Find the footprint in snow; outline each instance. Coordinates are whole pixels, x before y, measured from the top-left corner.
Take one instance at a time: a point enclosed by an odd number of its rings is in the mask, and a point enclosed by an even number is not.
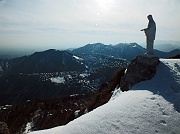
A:
[[[160,121],[162,125],[167,125],[166,121],[164,120],[162,120]]]
[[[180,71],[180,66],[176,63],[174,63],[174,66],[178,69],[176,70]]]
[[[162,108],[158,102],[157,105],[158,105],[160,110],[162,113],[163,114],[161,115],[168,116],[168,115],[165,111],[163,107]]]
[[[164,111],[162,111],[162,115],[167,116],[169,115]]]
[[[154,97],[149,98],[152,100],[153,100],[157,99]]]

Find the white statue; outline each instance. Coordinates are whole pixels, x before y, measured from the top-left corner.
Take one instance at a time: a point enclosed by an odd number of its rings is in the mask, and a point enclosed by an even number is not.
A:
[[[146,36],[146,40],[147,46],[146,45],[147,49],[147,54],[149,55],[153,55],[154,54],[153,49],[153,44],[155,39],[156,31],[156,24],[153,19],[152,15],[148,15],[147,17],[149,21],[148,26],[147,28],[140,30],[143,31],[144,31]]]

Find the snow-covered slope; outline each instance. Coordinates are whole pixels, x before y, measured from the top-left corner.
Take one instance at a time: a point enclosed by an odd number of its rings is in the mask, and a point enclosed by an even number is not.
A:
[[[161,62],[157,69],[156,75],[150,80],[141,82],[137,84],[133,87],[131,91],[126,92],[122,92],[118,89],[114,93],[113,98],[106,104],[78,118],[64,126],[54,128],[47,130],[32,132],[32,134],[60,134],[58,133],[67,134],[135,134],[180,134],[180,111],[179,107],[180,101],[179,102],[180,94],[180,60],[169,60],[161,59]]]
[[[157,69],[157,72],[154,78],[148,81],[141,82],[133,86],[132,90],[140,89],[141,90],[148,90],[154,93],[154,94],[158,94],[162,96],[164,99],[173,104],[176,111],[180,112],[180,59],[161,59],[161,61]]]

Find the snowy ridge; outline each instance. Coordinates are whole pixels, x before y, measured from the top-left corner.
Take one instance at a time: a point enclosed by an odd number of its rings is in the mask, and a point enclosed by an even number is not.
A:
[[[31,134],[50,134],[48,133],[57,134],[61,133],[64,134],[112,134],[160,134],[179,134],[180,130],[179,126],[180,124],[180,113],[179,108],[180,100],[179,102],[180,94],[180,69],[179,71],[180,60],[171,60],[161,59],[161,62],[157,69],[156,75],[150,80],[144,81],[137,84],[133,86],[132,90],[127,92],[122,92],[118,89],[115,90],[113,95],[110,101],[104,105],[93,110],[93,111],[86,114],[78,118],[64,126],[60,126],[55,128],[33,132]]]
[[[163,59],[159,60],[161,61],[157,69],[158,70],[155,76],[150,80],[138,83],[139,84],[134,85],[132,89],[135,90],[148,90],[154,93],[154,94],[158,94],[162,96],[168,101],[174,104],[175,109],[179,112],[180,112],[180,59]]]

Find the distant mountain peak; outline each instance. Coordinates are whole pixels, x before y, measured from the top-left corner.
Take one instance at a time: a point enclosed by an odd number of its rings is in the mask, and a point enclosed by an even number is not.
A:
[[[135,58],[136,56],[141,55],[146,52],[146,49],[144,48],[140,45],[134,42],[130,43],[121,43],[114,45],[107,45],[100,43],[88,44],[82,47],[73,50],[70,52],[77,55],[88,54],[86,55],[97,54],[107,56],[111,56],[119,58],[122,58],[130,61],[131,60]],[[156,50],[154,50],[156,55],[161,58],[166,58],[174,56],[180,53],[180,50],[176,49],[170,52],[163,52]]]
[[[141,46],[136,43],[120,43],[116,45],[107,45],[100,43],[97,43],[93,44],[88,44],[82,47],[75,49],[72,51],[71,52],[78,55],[78,54],[82,55],[80,54],[96,54],[112,56],[119,58],[123,58],[129,60],[133,59],[136,56],[140,54],[143,54],[145,51],[145,49],[141,47]]]
[[[12,73],[22,73],[26,74],[33,73],[54,72],[66,71],[70,70],[71,71],[81,71],[86,70],[86,66],[81,62],[83,62],[80,57],[77,56],[65,51],[63,51],[52,49],[50,49],[45,51],[39,52],[35,52],[35,53],[31,55],[13,59],[11,59],[7,61],[8,67],[3,66],[4,70],[7,70],[7,72]]]

